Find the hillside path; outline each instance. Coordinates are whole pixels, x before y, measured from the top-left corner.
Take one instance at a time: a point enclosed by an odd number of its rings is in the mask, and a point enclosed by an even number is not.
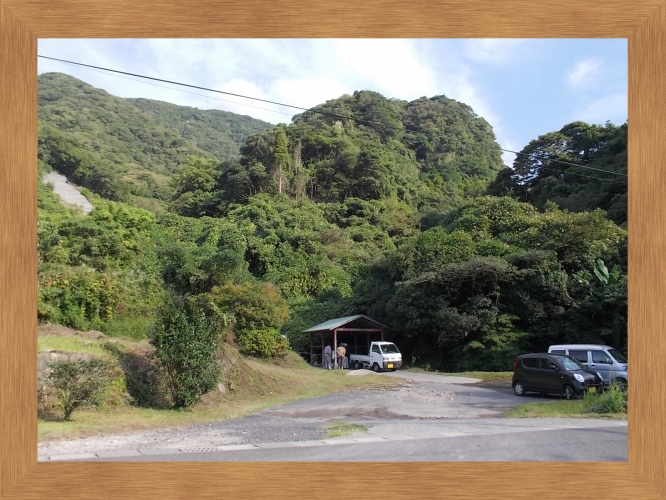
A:
[[[50,184],[53,186],[53,190],[65,203],[76,206],[82,209],[85,214],[90,213],[93,209],[93,207],[86,197],[81,194],[78,189],[68,182],[65,176],[59,173],[53,171],[44,175],[43,180],[44,184]]]

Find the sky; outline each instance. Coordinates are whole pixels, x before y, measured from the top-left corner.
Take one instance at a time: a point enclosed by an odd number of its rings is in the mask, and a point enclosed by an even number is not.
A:
[[[600,124],[610,121],[618,126],[627,120],[628,57],[626,39],[39,39],[38,51],[41,55],[229,92],[307,108],[358,90],[373,90],[387,97],[406,100],[443,95],[469,105],[492,125],[498,142],[503,149],[518,151],[540,135],[557,130],[576,120]],[[220,109],[254,117],[273,123],[289,123],[298,110],[234,97],[123,76],[39,58],[38,71],[67,73],[118,97],[142,97],[205,109]],[[504,161],[509,165],[515,156],[505,152]]]

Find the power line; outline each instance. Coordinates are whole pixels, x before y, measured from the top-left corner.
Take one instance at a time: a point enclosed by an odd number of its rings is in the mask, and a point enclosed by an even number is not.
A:
[[[585,168],[611,174],[624,176],[628,177],[629,175],[616,172],[609,171],[575,163],[557,159],[540,157],[532,153],[525,153],[508,150],[500,148],[500,150],[507,152],[513,153],[517,155],[531,156],[540,160],[553,161],[577,167]]]
[[[619,184],[623,184],[623,182],[612,179],[604,178],[595,176],[591,176],[574,172],[568,170],[565,172],[558,170],[546,167],[540,167],[543,169],[562,174],[567,175],[576,175],[593,179],[601,180],[606,182],[610,182]]]
[[[396,130],[412,132],[434,137],[434,134],[405,127],[404,128],[378,122],[364,120],[319,110],[315,108],[307,108],[263,99],[199,86],[132,73],[77,62],[60,59],[42,55],[38,55],[39,58],[47,59],[78,66],[146,79],[186,87],[258,101],[310,112],[341,119],[350,120],[363,124],[375,125]],[[540,157],[529,153],[523,153],[509,150],[502,148],[498,148],[502,151],[520,155],[531,156],[540,160],[545,160],[569,165],[585,169],[593,170],[609,174],[628,177],[628,175],[578,164],[557,159],[552,159]],[[252,106],[231,101],[225,101],[241,105],[252,107]],[[288,114],[262,108],[258,108],[283,114]],[[597,177],[586,176],[587,177],[608,180]],[[554,170],[544,167],[540,167],[547,170]]]
[[[258,98],[246,96],[229,92],[217,90],[199,86],[152,77],[102,67],[91,65],[40,55],[37,56],[41,58],[47,59],[66,63],[96,69],[121,74],[157,81],[165,83],[193,88],[242,98],[254,100],[263,102],[307,111],[309,108],[305,108]]]
[[[178,82],[132,73],[96,66],[46,56],[38,55],[39,58],[47,59],[87,68],[93,68],[99,70],[126,75],[182,86],[233,96],[277,105],[305,111],[309,111],[323,115],[346,120],[352,120],[364,124],[375,125],[402,131],[402,128],[393,126],[379,122],[370,121],[320,110],[292,105],[239,94]],[[240,103],[236,104],[245,105]]]
[[[236,101],[232,101],[211,96],[194,92],[191,92],[184,90],[148,82],[115,74],[108,75],[106,72],[90,68],[84,68],[91,71],[106,75],[129,80],[145,84],[180,92],[220,101],[235,104],[252,108],[285,115],[292,116],[292,113],[288,113],[250,105],[245,103],[241,103]]]

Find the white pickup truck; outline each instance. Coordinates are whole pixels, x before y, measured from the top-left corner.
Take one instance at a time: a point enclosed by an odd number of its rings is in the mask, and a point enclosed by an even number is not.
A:
[[[370,368],[377,373],[381,370],[396,370],[402,367],[402,356],[396,345],[390,342],[371,342],[368,355],[350,354],[349,359],[350,366],[355,369],[364,368]]]

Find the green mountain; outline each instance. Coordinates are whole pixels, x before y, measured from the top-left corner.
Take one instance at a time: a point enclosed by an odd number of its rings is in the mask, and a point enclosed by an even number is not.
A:
[[[193,154],[221,161],[230,161],[238,158],[240,146],[248,135],[271,128],[269,123],[231,113],[199,110],[143,99],[122,99],[95,88],[73,77],[58,73],[48,73],[38,76],[39,158],[76,182],[111,200],[129,200],[130,196],[168,200],[171,192],[165,187],[169,176]]]
[[[211,154],[216,158],[222,160],[237,160],[240,156],[240,147],[250,134],[261,132],[273,127],[273,125],[248,116],[217,110],[205,110],[184,106],[180,106],[166,102],[140,98],[141,99],[127,99],[127,101],[151,116],[155,121],[189,141],[195,144],[198,148]]]
[[[361,91],[332,100],[294,117],[293,123],[250,136],[241,149],[241,162],[225,165],[215,173],[208,169],[191,169],[176,189],[183,215],[218,215],[225,212],[225,203],[243,203],[257,193],[283,194],[296,199],[307,198],[316,202],[343,202],[350,197],[367,201],[393,199],[424,211],[450,209],[459,200],[481,194],[502,168],[501,152],[489,124],[468,106],[442,96],[423,98],[410,102],[386,98],[375,92]],[[195,177],[212,179],[206,188],[188,189]]]

